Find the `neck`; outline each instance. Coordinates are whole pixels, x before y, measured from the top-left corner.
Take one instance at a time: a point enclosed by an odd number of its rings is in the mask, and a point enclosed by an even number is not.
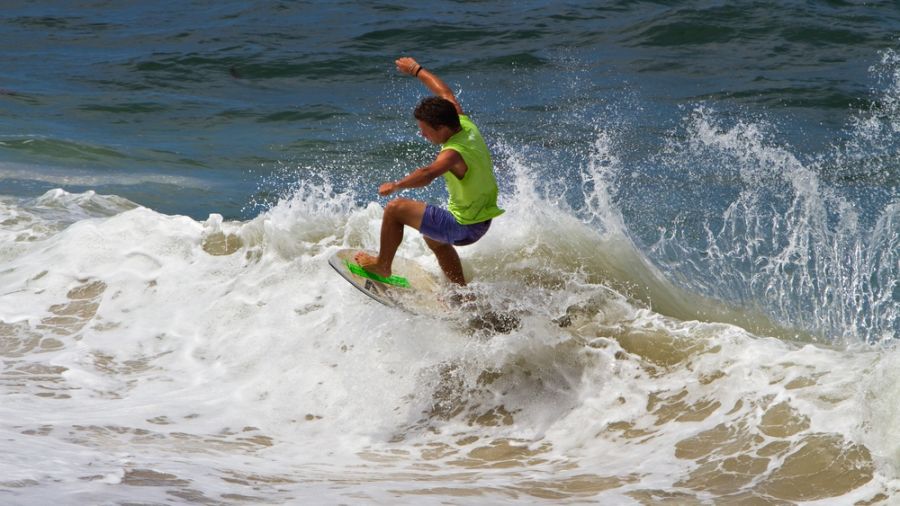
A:
[[[448,126],[447,131],[447,136],[443,138],[440,143],[443,144],[445,143],[452,137],[456,134],[460,132],[462,129],[461,127],[454,130],[450,130]]]

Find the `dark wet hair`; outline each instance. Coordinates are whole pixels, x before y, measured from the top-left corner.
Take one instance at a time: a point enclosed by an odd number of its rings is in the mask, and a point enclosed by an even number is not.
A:
[[[445,126],[455,130],[460,128],[459,116],[453,103],[443,98],[433,96],[422,99],[415,109],[414,113],[414,117],[418,120],[424,121],[434,128]]]

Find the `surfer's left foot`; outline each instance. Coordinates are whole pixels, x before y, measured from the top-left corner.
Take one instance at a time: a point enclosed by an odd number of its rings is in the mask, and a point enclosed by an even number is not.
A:
[[[391,267],[381,265],[377,257],[364,252],[358,252],[354,257],[354,259],[364,270],[382,277],[386,278],[391,276]]]

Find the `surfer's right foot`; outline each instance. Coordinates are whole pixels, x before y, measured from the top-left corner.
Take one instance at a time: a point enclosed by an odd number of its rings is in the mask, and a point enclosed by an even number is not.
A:
[[[391,270],[390,265],[386,267],[380,264],[377,257],[364,252],[359,252],[354,256],[354,260],[365,270],[376,275],[387,278],[391,276]]]

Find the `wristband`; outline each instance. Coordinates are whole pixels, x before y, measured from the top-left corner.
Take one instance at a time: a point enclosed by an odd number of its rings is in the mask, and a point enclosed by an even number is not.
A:
[[[418,69],[415,71],[414,76],[417,77],[418,77],[419,72],[424,68],[420,65],[419,65]]]

